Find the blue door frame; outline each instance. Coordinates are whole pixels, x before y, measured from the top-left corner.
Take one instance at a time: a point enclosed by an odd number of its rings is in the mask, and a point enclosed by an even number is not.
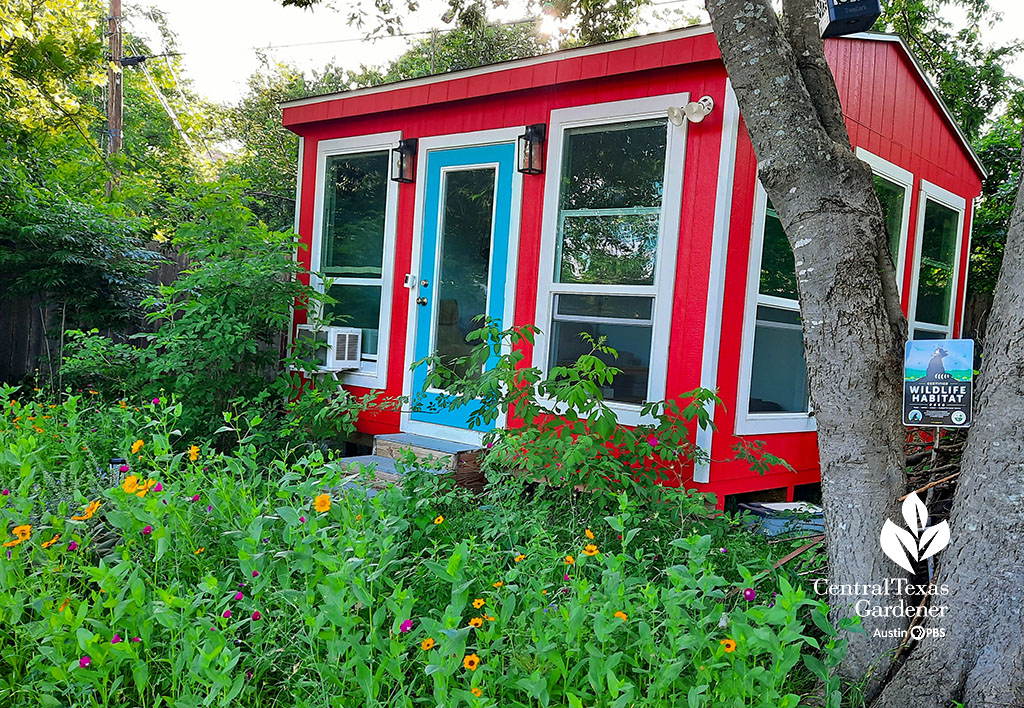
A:
[[[414,291],[416,298],[426,298],[426,305],[415,308],[416,318],[414,333],[414,362],[431,355],[436,349],[436,325],[440,300],[434,296],[439,292],[438,275],[443,234],[442,203],[446,176],[456,171],[477,168],[492,168],[495,172],[486,307],[487,317],[503,321],[506,306],[505,293],[509,274],[513,215],[513,180],[515,173],[515,144],[510,142],[497,144],[427,151],[426,159],[421,248],[421,274]],[[465,429],[469,429],[470,408],[436,410],[441,394],[432,392],[422,393],[428,372],[424,365],[413,371],[411,393],[417,405],[410,415],[412,421]],[[493,354],[485,366],[492,366],[496,358]],[[474,428],[485,431],[493,426]]]

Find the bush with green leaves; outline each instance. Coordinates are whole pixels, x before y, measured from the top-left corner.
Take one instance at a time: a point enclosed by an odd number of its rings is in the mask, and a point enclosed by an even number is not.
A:
[[[846,650],[822,603],[808,598],[795,571],[772,566],[787,544],[768,545],[724,515],[707,515],[703,497],[675,490],[654,505],[624,492],[612,495],[527,487],[510,475],[494,477],[486,500],[451,486],[451,481],[410,465],[402,486],[367,495],[362,474],[314,450],[300,459],[263,456],[245,429],[231,449],[219,453],[180,435],[177,405],[169,401],[102,404],[89,392],[58,404],[25,399],[4,390],[0,437],[0,705],[35,706],[474,706],[691,706],[695,708],[796,707],[808,691],[827,696],[829,708],[841,705],[837,681],[828,674]],[[47,506],[38,492],[52,469],[79,467],[84,476],[66,478],[63,498]],[[110,457],[128,458],[118,477],[89,482],[93,467]]]

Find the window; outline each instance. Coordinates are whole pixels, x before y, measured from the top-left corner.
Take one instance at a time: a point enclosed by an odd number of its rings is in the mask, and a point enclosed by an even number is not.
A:
[[[537,320],[542,330],[537,349],[539,360],[549,368],[569,364],[591,349],[583,337],[605,338],[605,343],[617,351],[618,357],[607,362],[622,371],[603,393],[629,421],[644,401],[663,399],[676,242],[679,226],[685,128],[671,125],[665,116],[670,105],[685,105],[686,96],[667,96],[552,111],[543,244]]]
[[[910,197],[914,182],[914,174],[878,156],[858,147],[855,154],[870,166],[874,174],[874,184],[882,209],[889,237],[889,249],[896,271],[897,286],[901,291],[903,286],[910,217]]]
[[[359,328],[362,332],[361,366],[358,371],[344,374],[345,383],[381,388],[385,386],[386,360],[394,243],[394,212],[397,194],[395,183],[389,179],[390,149],[400,136],[388,135],[321,141],[318,148],[318,173],[311,268],[316,274],[313,284],[324,290],[328,278],[331,282],[328,294],[338,302],[326,306],[324,316],[329,325]]]
[[[923,180],[919,210],[919,224],[915,258],[916,263],[910,309],[911,332],[914,339],[948,338],[952,335],[959,265],[960,243],[964,225],[965,200]]]

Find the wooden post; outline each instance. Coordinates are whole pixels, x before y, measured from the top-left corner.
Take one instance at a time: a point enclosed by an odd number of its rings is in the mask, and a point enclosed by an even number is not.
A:
[[[108,129],[107,156],[115,156],[122,148],[122,127],[123,93],[121,60],[122,56],[122,33],[121,0],[110,0],[109,9],[109,45],[110,65],[108,69],[108,104],[107,109]],[[108,197],[119,180],[119,171],[111,165],[111,177],[108,181],[106,190]]]

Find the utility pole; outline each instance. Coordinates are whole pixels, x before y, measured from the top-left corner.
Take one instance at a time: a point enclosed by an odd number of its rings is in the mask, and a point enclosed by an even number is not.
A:
[[[110,158],[120,152],[122,145],[122,103],[123,92],[121,59],[123,55],[122,40],[121,0],[110,0],[109,9],[109,46],[110,64],[108,70],[108,104],[107,108],[108,128],[107,153]],[[112,172],[111,177],[107,184],[108,197],[119,179],[119,171],[111,166]]]

